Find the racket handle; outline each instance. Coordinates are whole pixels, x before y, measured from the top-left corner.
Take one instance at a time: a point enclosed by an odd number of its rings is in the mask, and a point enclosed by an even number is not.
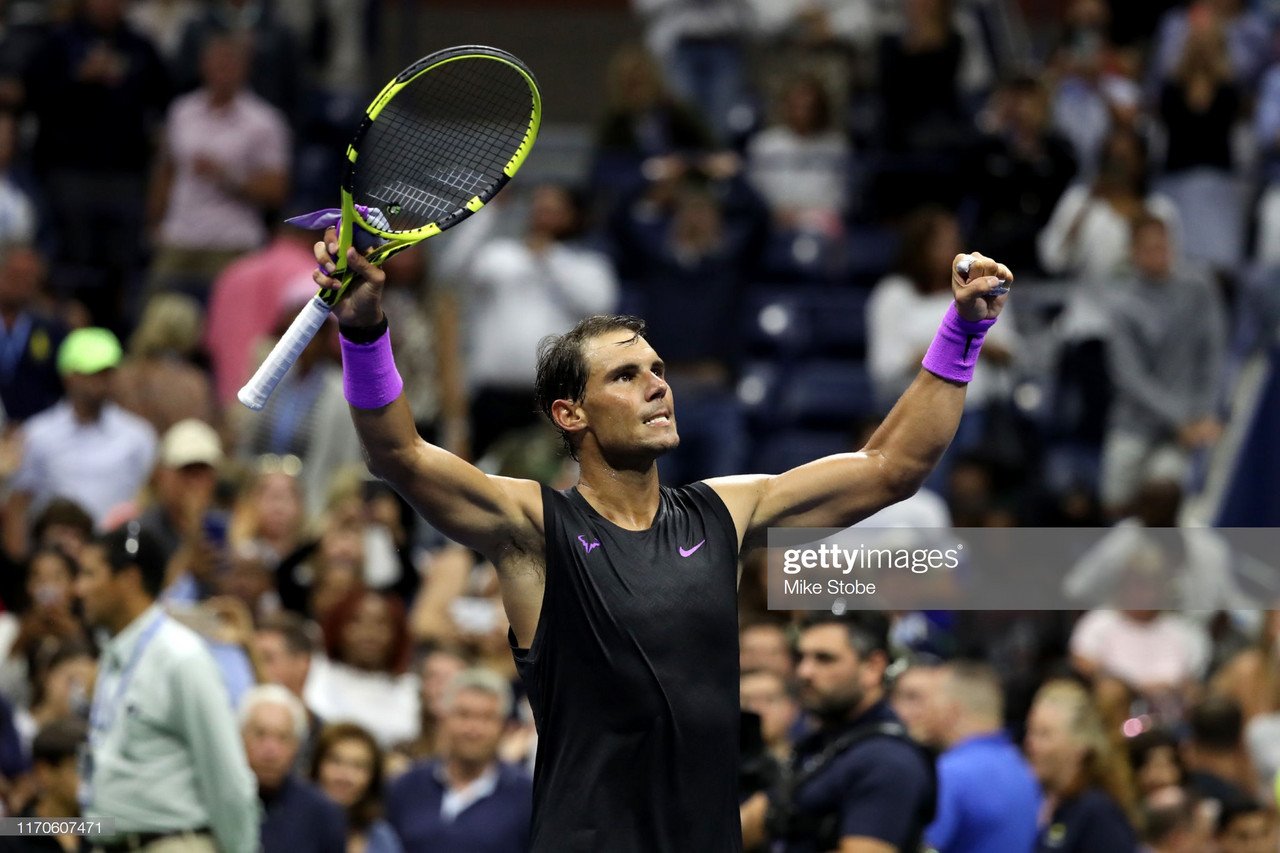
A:
[[[251,410],[261,410],[278,384],[321,328],[332,311],[317,295],[305,306],[246,385],[237,394],[239,401]]]

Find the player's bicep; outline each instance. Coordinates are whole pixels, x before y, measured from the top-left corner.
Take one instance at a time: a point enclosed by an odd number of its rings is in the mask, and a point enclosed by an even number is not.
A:
[[[539,485],[532,481],[491,476],[444,449],[420,440],[398,454],[395,463],[383,466],[376,472],[403,496],[422,517],[452,540],[488,555],[514,545],[521,546],[541,532],[541,494]]]
[[[748,528],[747,540],[760,545],[765,532],[769,527],[846,527],[859,521],[880,508],[906,496],[906,486],[896,474],[884,454],[876,450],[828,456],[768,478],[762,485],[758,504]]]

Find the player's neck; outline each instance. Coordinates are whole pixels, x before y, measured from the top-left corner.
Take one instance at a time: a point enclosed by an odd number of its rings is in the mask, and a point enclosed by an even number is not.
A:
[[[623,529],[638,530],[648,529],[656,516],[660,501],[659,482],[656,463],[641,471],[615,469],[600,461],[583,458],[577,487],[579,492],[598,513]]]

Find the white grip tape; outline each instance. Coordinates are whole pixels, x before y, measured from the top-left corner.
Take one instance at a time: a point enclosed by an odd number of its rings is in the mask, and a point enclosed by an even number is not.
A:
[[[316,296],[305,306],[246,385],[237,394],[239,401],[251,410],[261,410],[276,387],[320,329],[331,313],[331,308]]]

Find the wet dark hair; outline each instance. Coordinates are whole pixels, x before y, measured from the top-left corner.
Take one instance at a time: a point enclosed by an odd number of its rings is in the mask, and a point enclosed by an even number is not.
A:
[[[565,334],[548,336],[541,341],[538,349],[535,388],[535,402],[539,411],[555,425],[551,412],[554,402],[562,399],[578,401],[584,394],[590,370],[582,346],[588,339],[611,332],[626,329],[638,337],[645,335],[646,325],[642,319],[626,315],[596,315],[583,319]],[[568,454],[576,460],[577,452],[569,433],[556,426]]]

